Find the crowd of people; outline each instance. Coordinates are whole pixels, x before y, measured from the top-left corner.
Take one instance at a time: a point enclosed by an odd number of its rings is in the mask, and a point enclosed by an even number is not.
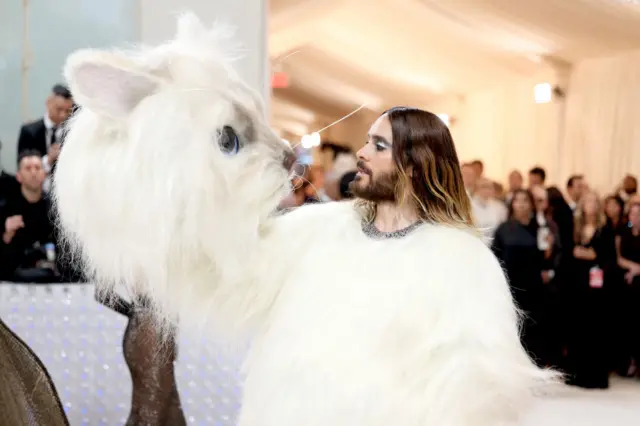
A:
[[[566,373],[567,383],[586,388],[608,388],[610,373],[615,372],[624,377],[635,376],[640,355],[637,332],[640,322],[636,306],[640,299],[640,198],[637,193],[637,177],[626,175],[619,186],[603,196],[589,188],[587,179],[581,175],[573,175],[567,180],[565,195],[555,186],[545,187],[545,170],[537,166],[529,171],[529,185],[525,189],[523,176],[517,171],[511,172],[508,189],[504,194],[482,177],[482,162],[464,165],[467,186],[479,224],[484,230],[496,255],[503,263],[516,301],[526,315],[522,331],[522,343],[541,365],[554,366]]]
[[[620,185],[604,196],[591,189],[585,176],[575,175],[568,178],[564,194],[557,186],[546,186],[546,171],[539,166],[529,170],[527,187],[521,173],[515,170],[510,173],[506,192],[501,185],[483,177],[483,161],[475,161],[461,165],[467,191],[472,200],[474,219],[506,271],[515,300],[525,315],[522,327],[522,344],[541,366],[551,366],[564,372],[568,384],[586,388],[608,388],[610,374],[614,372],[624,377],[636,376],[640,350],[637,331],[640,326],[640,316],[635,305],[640,301],[640,196],[637,192],[637,177],[626,175]]]

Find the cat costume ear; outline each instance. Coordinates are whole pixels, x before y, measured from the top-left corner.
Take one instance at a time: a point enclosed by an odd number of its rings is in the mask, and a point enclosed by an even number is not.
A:
[[[130,59],[123,55],[116,52],[108,52],[89,49],[84,49],[75,52],[68,57],[64,69],[64,74],[75,102],[82,107],[100,115],[116,119],[125,117],[136,107],[141,100],[155,92],[160,83],[160,79],[141,69]]]

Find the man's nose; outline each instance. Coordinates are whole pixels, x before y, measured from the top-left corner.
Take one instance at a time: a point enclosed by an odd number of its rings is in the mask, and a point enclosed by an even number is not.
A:
[[[366,147],[361,147],[356,153],[356,158],[359,160],[368,161],[368,159],[366,153]]]
[[[283,163],[284,168],[288,171],[292,171],[291,170],[296,161],[296,156],[294,152],[286,150],[284,158]]]

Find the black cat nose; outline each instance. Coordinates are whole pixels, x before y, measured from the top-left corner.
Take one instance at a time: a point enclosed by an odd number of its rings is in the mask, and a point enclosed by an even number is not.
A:
[[[294,152],[286,150],[284,158],[283,163],[284,168],[288,171],[290,171],[294,165],[296,161],[296,156]]]

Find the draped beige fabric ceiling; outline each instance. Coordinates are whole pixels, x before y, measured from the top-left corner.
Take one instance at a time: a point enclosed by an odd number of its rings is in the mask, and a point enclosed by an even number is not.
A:
[[[325,122],[363,103],[374,112],[395,104],[431,105],[445,98],[488,88],[510,79],[535,76],[548,71],[569,70],[572,65],[584,59],[609,55],[640,48],[640,0],[271,0],[270,31],[270,49],[274,70],[286,71],[290,77],[290,87],[274,91],[273,125],[277,128],[299,135],[323,117]],[[299,52],[282,60],[287,54]]]

